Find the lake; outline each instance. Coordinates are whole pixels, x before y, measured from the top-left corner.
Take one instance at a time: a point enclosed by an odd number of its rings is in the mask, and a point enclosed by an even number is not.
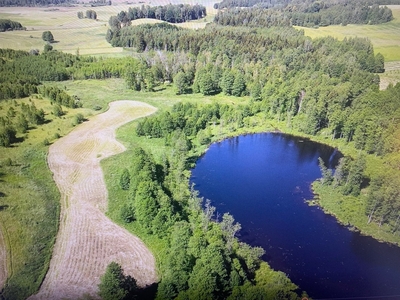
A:
[[[285,272],[293,282],[315,299],[326,299],[352,297],[377,297],[372,299],[400,299],[400,248],[382,243],[349,230],[338,223],[334,217],[327,215],[317,207],[308,206],[305,200],[314,198],[309,184],[321,176],[318,164],[318,157],[322,158],[330,168],[334,168],[341,154],[334,149],[305,139],[277,133],[263,133],[236,137],[212,144],[207,152],[198,161],[192,172],[191,180],[202,197],[210,200],[220,214],[228,212],[243,226],[239,236],[240,240],[254,246],[262,246],[266,251],[264,258],[274,269]]]

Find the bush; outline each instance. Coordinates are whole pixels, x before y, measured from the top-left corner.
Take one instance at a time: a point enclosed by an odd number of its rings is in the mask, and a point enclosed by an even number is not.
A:
[[[51,32],[52,31],[44,31],[42,34],[42,39],[47,42],[51,43],[54,42],[54,38]]]
[[[74,116],[73,126],[74,124],[74,126],[80,124],[84,122],[85,120],[84,116],[80,113],[78,113],[78,114]]]
[[[125,204],[123,207],[121,207],[120,215],[122,220],[126,223],[130,223],[134,221],[135,221],[135,219],[134,210],[132,206],[129,206]]]
[[[59,104],[55,104],[57,105],[54,105],[53,110],[53,114],[58,117],[60,117],[64,115],[64,113],[61,106]]]

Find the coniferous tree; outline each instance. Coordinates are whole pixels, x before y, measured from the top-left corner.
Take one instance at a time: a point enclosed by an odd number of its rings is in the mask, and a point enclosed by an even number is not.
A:
[[[120,187],[124,190],[128,190],[130,186],[130,174],[128,169],[126,168],[125,168],[122,173],[120,179]]]
[[[324,184],[328,185],[332,183],[333,179],[332,170],[331,170],[326,167],[324,162],[321,157],[318,158],[319,164],[319,165],[321,172],[322,176],[321,181],[322,184]]]

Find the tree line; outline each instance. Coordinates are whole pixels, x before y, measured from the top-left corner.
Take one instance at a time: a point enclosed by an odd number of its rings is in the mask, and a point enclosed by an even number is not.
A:
[[[69,78],[65,65],[59,58],[55,52],[49,52],[38,55],[36,51],[29,52],[6,49],[0,49],[0,100],[25,97],[37,93],[37,87],[41,81],[56,81],[65,80]],[[61,57],[66,57],[65,55],[61,55]]]
[[[221,25],[238,26],[265,27],[278,26],[300,26],[309,27],[335,25],[360,24],[377,24],[389,22],[393,19],[392,11],[387,7],[381,7],[377,5],[369,6],[366,4],[355,2],[344,5],[337,5],[324,8],[319,7],[314,7],[315,11],[297,11],[277,9],[251,8],[236,8],[224,10],[220,10],[214,18],[214,22]]]
[[[104,6],[108,6],[112,5],[112,1],[110,0],[92,0],[90,1],[89,2],[90,6],[93,7]]]
[[[82,11],[77,12],[77,16],[79,19],[83,19],[84,17],[85,16],[86,18],[95,20],[97,19],[97,15],[96,11],[92,10],[87,10],[85,14],[86,15],[84,15]]]
[[[264,253],[263,249],[250,246],[237,240],[236,236],[241,227],[230,214],[225,214],[221,217],[217,217],[215,209],[209,201],[203,202],[194,190],[189,190],[186,173],[189,167],[187,160],[191,149],[185,132],[178,127],[171,130],[170,143],[174,155],[166,155],[160,163],[156,162],[151,154],[138,147],[133,150],[130,164],[121,170],[120,188],[126,191],[127,197],[121,208],[120,218],[127,223],[136,222],[143,231],[164,240],[168,246],[160,265],[161,280],[158,285],[157,299],[173,299],[177,298],[198,299],[230,299],[258,297],[264,295],[289,299],[298,299],[297,288],[282,272],[272,272],[268,265],[261,262],[260,258]],[[191,105],[178,105],[173,107],[173,114],[182,115],[189,112],[188,118],[195,118],[189,113],[196,113],[196,108]],[[158,121],[149,121],[156,125]]]
[[[340,5],[345,6],[349,4],[352,5],[356,3],[362,3],[368,6],[377,5],[391,5],[400,4],[400,0],[362,0],[364,1],[356,0],[330,0],[322,2],[317,1],[313,0],[223,0],[222,2],[214,4],[214,9],[235,8],[246,7],[271,8],[286,9],[284,10],[292,11],[315,12],[318,8],[322,6],[326,8],[331,6]]]
[[[119,78],[125,78],[129,86],[136,90],[146,90],[151,91],[154,87],[162,82],[169,76],[165,74],[165,69],[161,63],[154,66],[142,59],[128,58],[106,58],[84,57],[73,55],[52,50],[41,52],[38,50],[32,50],[28,52],[8,49],[0,49],[0,100],[26,97],[37,93],[41,91],[47,90],[43,88],[39,91],[38,88],[42,81],[59,81],[75,79],[96,79]],[[61,104],[72,103],[70,98],[63,100]],[[61,98],[66,99],[66,94]]]
[[[0,19],[0,32],[15,30],[25,30],[26,28],[21,25],[21,23],[7,19]]]
[[[59,5],[67,5],[72,4],[77,2],[73,0],[0,0],[0,7],[17,6],[24,6],[33,7],[38,6]]]
[[[110,17],[109,22],[110,27],[113,32],[117,31],[123,27],[129,26],[133,20],[145,18],[149,18],[164,21],[171,23],[180,23],[198,19],[206,17],[206,9],[204,6],[197,4],[193,5],[185,4],[180,4],[174,5],[170,4],[165,6],[153,6],[143,5],[139,8],[140,7],[131,7],[126,11],[122,11],[116,16]]]

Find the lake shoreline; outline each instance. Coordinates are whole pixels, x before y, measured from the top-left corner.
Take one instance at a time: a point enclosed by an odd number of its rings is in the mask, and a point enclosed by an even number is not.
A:
[[[197,163],[190,181],[203,198],[208,199],[220,214],[229,213],[242,225],[240,240],[254,247],[263,247],[268,254],[262,258],[274,269],[286,273],[293,282],[312,296],[323,298],[330,294],[332,297],[380,295],[379,285],[366,286],[360,278],[364,276],[368,282],[377,276],[376,282],[388,280],[387,293],[398,293],[397,285],[392,282],[398,275],[388,279],[387,272],[399,273],[400,261],[396,258],[393,262],[394,271],[388,270],[387,257],[393,257],[393,250],[398,257],[399,248],[385,245],[377,240],[360,233],[347,219],[342,220],[339,216],[319,207],[310,207],[305,203],[305,199],[312,199],[314,194],[310,184],[320,178],[320,170],[316,161],[319,156],[333,168],[341,155],[336,149],[322,143],[315,143],[312,139],[285,133],[275,134],[265,130],[254,135],[242,133],[239,138],[229,139],[220,139],[208,146],[206,153]],[[371,267],[379,260],[378,268],[371,272]]]
[[[207,153],[212,144],[219,143],[227,139],[233,138],[245,135],[268,133],[278,133],[291,136],[298,138],[302,138],[312,142],[316,142],[329,147],[335,148],[344,155],[355,157],[358,150],[348,143],[343,145],[343,141],[337,140],[333,140],[329,138],[321,136],[312,136],[286,128],[286,125],[280,124],[268,124],[267,128],[263,130],[251,130],[251,128],[245,128],[238,132],[230,133],[226,133],[214,140],[198,153],[197,152],[193,160],[195,162]],[[324,205],[325,201],[320,202],[320,198],[316,204],[323,210],[325,214],[335,217],[338,223],[346,227],[350,230],[349,226],[352,227],[351,231],[355,231],[365,236],[369,236],[382,243],[387,243],[395,246],[400,247],[400,239],[394,240],[386,238],[379,234],[372,232],[360,224],[353,220],[347,220],[339,216],[347,211],[332,209]],[[319,178],[310,185],[310,189],[314,196],[312,200],[316,200],[315,196],[322,197],[315,190],[314,186],[316,182],[319,182]],[[196,163],[194,163],[191,169],[194,169]],[[366,224],[370,226],[375,224]]]

